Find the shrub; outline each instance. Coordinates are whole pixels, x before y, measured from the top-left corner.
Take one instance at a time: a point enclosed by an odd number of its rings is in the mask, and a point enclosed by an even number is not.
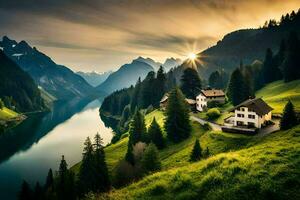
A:
[[[221,114],[219,110],[216,108],[212,108],[208,110],[206,116],[207,114],[208,119],[214,119],[218,118]]]

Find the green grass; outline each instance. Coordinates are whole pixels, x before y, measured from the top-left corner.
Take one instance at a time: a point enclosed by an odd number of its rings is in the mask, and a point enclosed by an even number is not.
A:
[[[4,121],[12,119],[18,116],[18,112],[17,114],[16,112],[5,107],[2,109],[0,109],[0,120],[4,120]]]
[[[103,196],[95,196],[94,199],[200,199],[228,199],[232,200],[245,199],[300,199],[300,177],[300,126],[299,126],[287,131],[281,131],[274,133],[262,138],[236,135],[207,132],[198,135],[202,140],[204,145],[214,143],[214,148],[218,149],[217,152],[224,151],[223,146],[225,142],[230,149],[225,149],[227,153],[219,153],[211,157],[192,164],[187,163],[182,166],[176,166],[148,176],[139,181],[121,189],[113,191]],[[177,151],[186,151],[186,148]],[[182,159],[184,157],[180,156],[178,158]],[[163,163],[167,161],[164,158]],[[241,140],[244,144],[240,144]]]
[[[262,97],[273,109],[274,107],[273,113],[282,113],[283,109],[285,105],[289,99],[292,101],[295,106],[295,108],[299,113],[300,111],[300,80],[296,80],[288,83],[284,83],[283,81],[277,81],[269,84],[257,92],[256,95],[258,97]]]

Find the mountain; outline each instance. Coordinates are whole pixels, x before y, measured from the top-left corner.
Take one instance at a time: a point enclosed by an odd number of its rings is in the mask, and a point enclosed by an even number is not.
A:
[[[90,94],[93,90],[93,87],[88,84],[82,77],[76,74],[71,70],[65,66],[59,65],[54,62],[46,55],[39,51],[34,47],[29,46],[25,41],[17,42],[8,38],[5,35],[0,43],[0,47],[8,57],[14,61],[25,71],[33,78],[37,85],[58,99],[70,99],[74,97],[83,97]]]
[[[79,71],[78,73],[77,71],[77,74],[84,78],[91,86],[95,87],[99,85],[104,82],[107,78],[112,72],[113,71],[111,71],[100,73],[94,72],[96,71],[90,72],[83,72]]]
[[[178,59],[172,58],[167,58],[164,63],[163,65],[162,63],[162,65],[166,72],[167,72],[171,69],[176,67],[182,64],[182,61],[181,60],[177,58]]]
[[[207,49],[198,54],[198,56],[201,60],[202,67],[200,75],[201,73],[206,79],[210,74],[210,73],[218,69],[223,69],[228,72],[232,71],[234,69],[239,65],[241,61],[245,64],[251,64],[255,59],[263,60],[265,55],[266,48],[271,48],[274,54],[279,48],[282,39],[286,39],[292,30],[296,32],[300,35],[300,13],[292,15],[288,16],[284,16],[279,24],[280,25],[275,25],[270,21],[268,26],[256,29],[245,29],[232,32],[228,34],[214,46]]]
[[[133,60],[130,64],[126,64],[120,67],[117,71],[112,73],[103,83],[96,87],[98,91],[103,91],[109,93],[110,93],[116,90],[129,87],[137,82],[138,78],[144,79],[148,73],[148,72],[153,71],[154,71],[154,68],[150,65],[144,62],[140,61],[140,58]]]
[[[136,60],[135,58],[135,61],[143,62],[151,66],[151,68],[152,66],[155,71],[157,71],[162,64],[159,62],[157,62],[150,58],[144,58],[140,56],[140,58],[139,56]]]
[[[0,50],[0,81],[1,79],[0,86],[0,97],[4,102],[7,107],[15,107],[16,110],[22,112],[29,111],[40,110],[44,108],[44,103],[39,90],[33,79],[25,72],[13,61],[8,57],[6,56],[2,50]]]

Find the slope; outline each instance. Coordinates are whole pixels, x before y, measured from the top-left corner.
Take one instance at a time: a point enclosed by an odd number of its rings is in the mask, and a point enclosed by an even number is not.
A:
[[[168,170],[162,171],[146,177],[140,181],[132,184],[120,190],[114,190],[110,193],[105,195],[92,198],[90,199],[223,199],[228,199],[232,200],[237,199],[299,199],[300,195],[298,192],[300,188],[300,184],[299,180],[300,176],[299,170],[300,166],[300,125],[290,130],[277,132],[269,135],[263,138],[253,137],[249,140],[248,144],[244,144],[240,150],[217,154],[194,164],[189,164],[182,167],[174,167]]]
[[[282,81],[277,81],[269,84],[264,87],[255,93],[257,97],[262,97],[273,109],[274,107],[274,113],[282,113],[283,109],[285,105],[289,99],[292,101],[295,106],[295,108],[299,113],[300,111],[300,80],[296,80],[291,82],[285,83]]]
[[[89,94],[94,91],[92,86],[91,86],[80,76],[76,74],[68,68],[62,65],[58,65],[46,55],[39,51],[34,47],[29,46],[25,41],[17,42],[8,38],[5,35],[0,43],[0,46],[3,50],[6,55],[14,61],[25,71],[33,78],[37,85],[41,87],[53,96],[59,99],[68,99],[76,97],[83,97]]]
[[[18,65],[9,58],[0,50],[0,78],[1,82],[0,87],[0,97],[4,102],[6,106],[11,107],[15,107],[19,111],[23,112],[28,111],[39,110],[44,108],[44,103],[41,97],[40,91],[32,79],[27,73],[20,69]]]
[[[84,78],[91,86],[95,87],[99,85],[104,82],[107,78],[112,72],[113,71],[102,72],[104,73],[98,73],[94,71],[92,72],[83,72],[79,71],[78,73],[77,71],[77,74]]]

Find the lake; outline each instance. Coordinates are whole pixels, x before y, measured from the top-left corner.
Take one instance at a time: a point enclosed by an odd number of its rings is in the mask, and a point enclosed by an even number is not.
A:
[[[101,100],[96,100],[92,101],[84,99],[74,99],[68,102],[56,102],[53,106],[51,112],[45,113],[38,113],[31,116],[14,129],[0,136],[0,199],[15,199],[23,179],[24,179],[34,186],[37,181],[44,184],[47,173],[50,168],[57,171],[62,155],[64,155],[69,167],[81,160],[84,140],[88,137],[92,139],[98,131],[103,139],[104,144],[108,144],[111,140],[113,134],[111,129],[106,127],[99,117],[99,108],[101,104]]]

